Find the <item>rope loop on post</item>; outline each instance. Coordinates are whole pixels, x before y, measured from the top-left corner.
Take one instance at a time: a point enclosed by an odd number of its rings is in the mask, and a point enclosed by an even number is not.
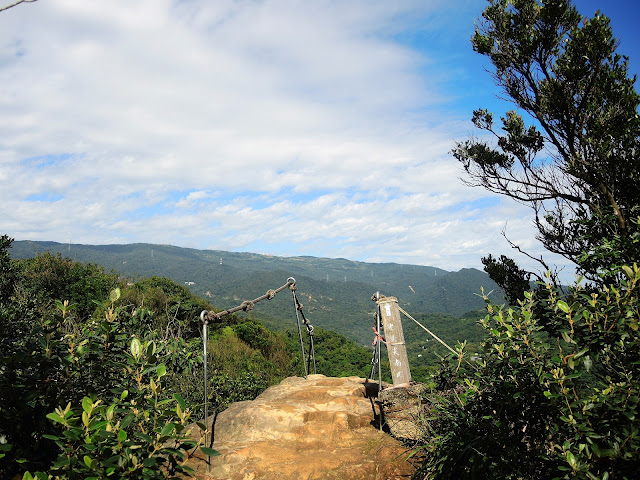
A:
[[[218,321],[221,319],[221,315],[215,312],[211,311],[203,310],[201,313],[200,317],[201,321],[205,324],[209,324],[209,323]]]

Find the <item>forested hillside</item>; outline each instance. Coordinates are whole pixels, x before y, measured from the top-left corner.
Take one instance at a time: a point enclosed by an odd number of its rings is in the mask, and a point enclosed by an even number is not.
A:
[[[290,276],[296,277],[301,300],[312,323],[317,326],[340,332],[363,345],[370,341],[375,305],[370,298],[377,290],[387,296],[397,296],[400,305],[413,315],[446,314],[452,320],[470,311],[483,309],[484,303],[479,294],[482,286],[497,304],[503,301],[500,289],[485,273],[474,269],[464,269],[458,272],[448,272],[438,268],[412,265],[364,263],[346,260],[309,257],[277,257],[258,254],[189,249],[163,245],[142,244],[120,245],[72,245],[49,242],[15,241],[11,250],[11,258],[28,258],[43,252],[60,253],[80,261],[99,264],[110,270],[132,277],[165,276],[180,284],[188,284],[191,291],[207,299],[220,309],[234,306],[241,300],[256,298],[269,289],[283,285]],[[264,302],[252,313],[274,328],[285,328],[295,323],[293,304],[283,293],[271,302]]]

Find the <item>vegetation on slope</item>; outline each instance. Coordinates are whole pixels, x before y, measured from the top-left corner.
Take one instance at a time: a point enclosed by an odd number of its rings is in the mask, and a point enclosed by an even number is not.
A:
[[[51,242],[17,241],[12,248],[12,259],[28,258],[42,252],[61,253],[83,262],[92,262],[132,278],[156,276],[169,277],[177,283],[194,282],[188,289],[221,308],[235,306],[239,300],[254,298],[268,289],[280,286],[291,276],[295,277],[300,288],[301,299],[314,325],[343,333],[349,338],[363,345],[368,343],[370,335],[370,319],[376,307],[370,297],[377,291],[387,296],[396,296],[403,307],[413,315],[439,313],[460,316],[469,311],[482,309],[484,304],[479,296],[482,286],[499,304],[503,301],[499,287],[483,272],[473,269],[464,269],[459,272],[450,272],[432,267],[392,264],[375,264],[336,259],[305,257],[277,257],[257,254],[188,249],[170,246],[142,244],[97,246],[83,245],[67,245]],[[263,304],[254,313],[275,329],[290,327],[294,310],[284,292],[272,301]]]
[[[486,271],[504,288],[513,306],[497,306],[487,301],[488,312],[482,323],[486,335],[479,361],[466,363],[463,349],[440,374],[440,390],[424,423],[431,433],[423,447],[427,458],[416,478],[445,479],[501,478],[506,479],[635,479],[640,471],[640,272],[640,199],[637,181],[639,176],[640,98],[634,87],[635,76],[628,76],[628,59],[618,54],[608,18],[597,12],[593,18],[583,18],[569,0],[490,0],[471,42],[476,51],[488,57],[494,67],[494,80],[519,109],[503,116],[501,131],[493,127],[493,115],[486,110],[474,111],[473,123],[496,136],[496,145],[489,145],[483,136],[458,143],[453,153],[467,171],[471,182],[532,207],[539,236],[547,249],[573,262],[590,283],[582,279],[569,289],[560,289],[553,270],[545,276],[520,269],[509,257],[485,258]],[[527,287],[532,276],[540,280],[532,292]],[[526,126],[520,111],[530,115],[531,126]]]
[[[155,478],[180,474],[187,449],[198,446],[186,438],[186,424],[203,419],[204,392],[202,346],[199,312],[214,309],[208,302],[192,294],[189,289],[161,276],[128,280],[93,264],[85,264],[47,252],[28,259],[11,260],[8,253],[13,241],[5,235],[0,238],[0,269],[2,273],[0,300],[0,477],[5,478],[26,470],[67,478],[84,477]],[[211,415],[224,409],[232,402],[254,398],[269,386],[288,376],[304,373],[294,314],[289,328],[274,332],[252,315],[228,316],[210,326],[208,342],[208,405]],[[374,349],[356,344],[340,333],[317,327],[314,334],[317,371],[330,376],[369,376]],[[388,374],[388,362],[383,349],[383,370]],[[455,323],[455,318],[444,316],[445,322]],[[176,445],[167,450],[167,442]]]

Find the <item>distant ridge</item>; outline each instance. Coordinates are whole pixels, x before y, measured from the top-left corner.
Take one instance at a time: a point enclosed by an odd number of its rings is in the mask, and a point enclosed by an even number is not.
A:
[[[305,256],[281,257],[244,252],[202,250],[155,244],[88,245],[26,240],[13,242],[10,254],[13,259],[31,258],[40,253],[48,252],[99,265],[128,277],[166,276],[180,284],[186,285],[195,293],[206,298],[217,308],[235,306],[239,300],[254,298],[285,283],[289,276],[295,277],[299,288],[298,292],[307,314],[315,325],[340,332],[363,344],[371,337],[372,314],[376,308],[370,297],[377,291],[385,295],[397,297],[402,306],[413,314],[442,313],[460,316],[470,311],[484,309],[484,302],[478,295],[483,287],[486,293],[492,291],[492,299],[500,304],[504,301],[499,288],[484,272],[471,268],[450,272],[436,267],[389,263],[372,263]],[[253,312],[271,326],[278,328],[291,325],[294,309],[283,291],[275,300],[261,303]]]

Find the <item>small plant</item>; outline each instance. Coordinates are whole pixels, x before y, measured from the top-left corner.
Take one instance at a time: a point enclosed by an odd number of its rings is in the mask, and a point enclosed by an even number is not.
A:
[[[193,473],[186,463],[191,453],[198,448],[207,456],[217,455],[216,451],[201,445],[205,427],[201,423],[194,427],[189,427],[191,412],[183,398],[175,393],[172,398],[165,397],[162,383],[167,371],[164,364],[155,365],[156,345],[154,341],[143,342],[134,337],[131,341],[125,370],[132,380],[133,388],[122,391],[109,401],[86,395],[82,400],[80,408],[73,408],[71,403],[57,409],[46,416],[63,430],[58,434],[44,436],[56,443],[62,451],[48,473],[36,472],[35,478],[47,479],[49,474],[60,480],[84,479],[88,480],[109,479],[177,479],[182,474]],[[34,478],[28,471],[22,480]]]

